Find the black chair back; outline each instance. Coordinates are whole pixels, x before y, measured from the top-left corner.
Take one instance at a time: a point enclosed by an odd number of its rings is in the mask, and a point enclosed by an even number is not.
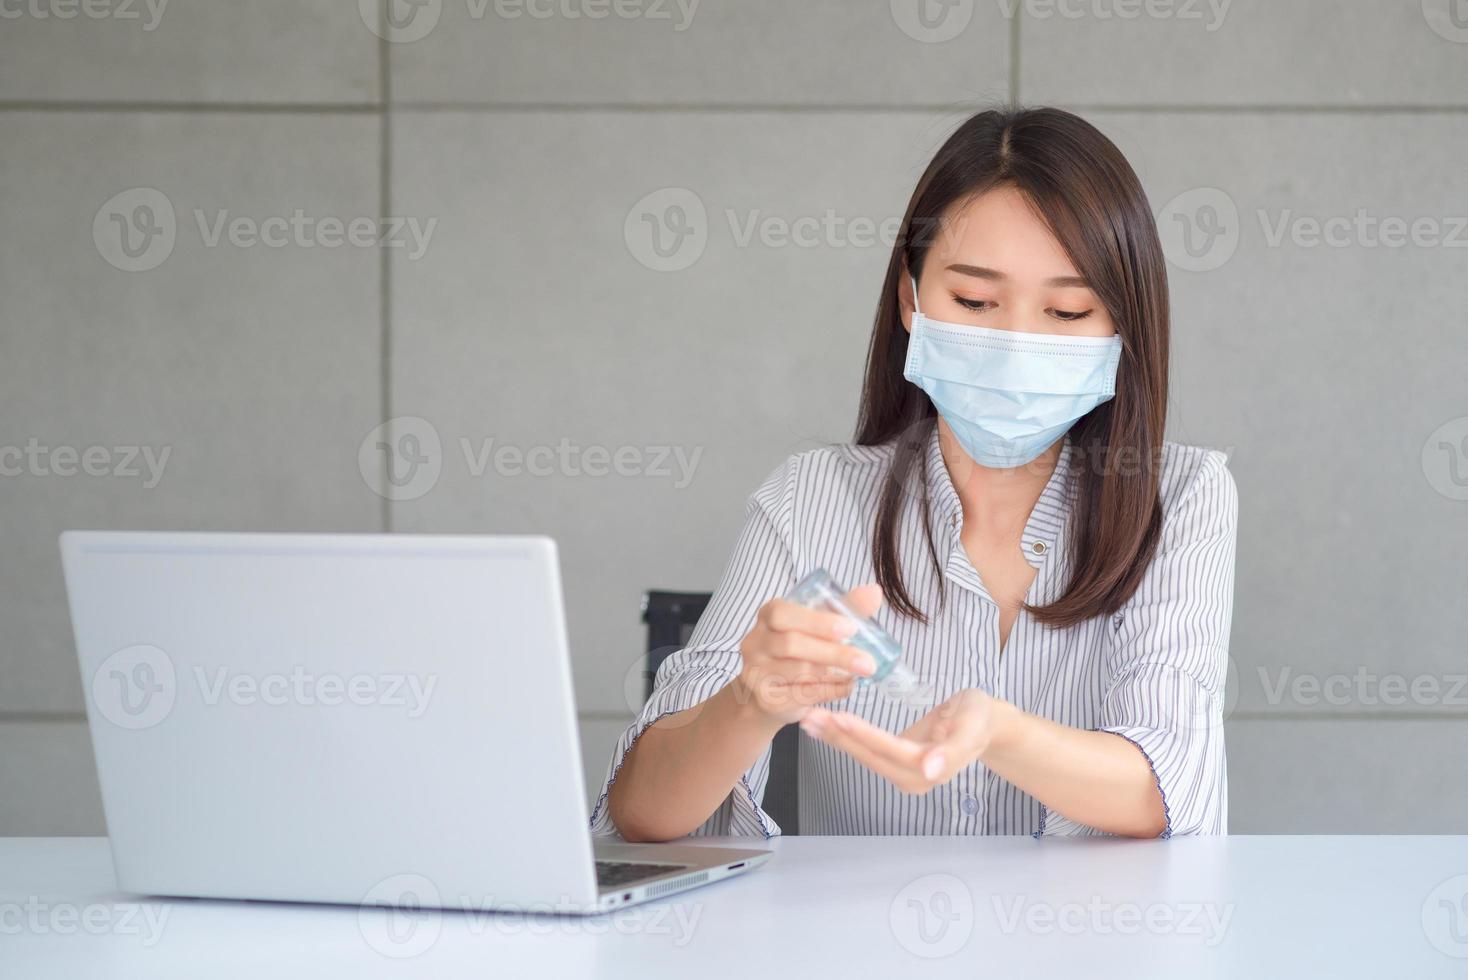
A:
[[[644,594],[642,620],[647,625],[647,652],[644,683],[644,699],[651,696],[657,671],[666,657],[686,646],[691,632],[708,605],[710,594],[653,590]],[[762,806],[786,835],[798,835],[798,726],[788,724],[773,739],[769,775]]]

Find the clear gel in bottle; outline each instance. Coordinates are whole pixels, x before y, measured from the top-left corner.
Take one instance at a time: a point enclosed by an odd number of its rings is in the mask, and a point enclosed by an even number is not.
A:
[[[902,652],[900,644],[887,632],[871,620],[856,613],[845,600],[846,590],[837,584],[825,568],[817,568],[799,581],[785,598],[804,607],[840,614],[856,626],[856,632],[844,642],[871,654],[877,668],[871,676],[857,676],[859,685],[876,685],[886,696],[920,707],[931,707],[931,699],[923,700],[918,679],[900,660]]]

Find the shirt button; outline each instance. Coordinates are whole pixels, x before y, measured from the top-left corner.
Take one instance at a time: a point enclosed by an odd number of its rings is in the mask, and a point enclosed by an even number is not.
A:
[[[967,815],[972,816],[978,813],[980,807],[979,802],[973,795],[965,794],[961,800],[961,810]]]
[[[1042,541],[1035,541],[1030,548],[1035,555],[1044,555],[1047,550],[1046,544]]]

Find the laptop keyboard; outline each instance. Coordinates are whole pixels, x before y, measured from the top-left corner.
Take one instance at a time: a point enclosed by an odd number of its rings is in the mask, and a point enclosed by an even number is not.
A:
[[[690,866],[683,865],[602,860],[597,860],[595,864],[598,884],[605,887],[617,886],[685,869]]]

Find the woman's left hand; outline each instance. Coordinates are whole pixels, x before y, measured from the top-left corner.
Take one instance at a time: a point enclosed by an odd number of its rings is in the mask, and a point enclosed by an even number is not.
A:
[[[922,794],[952,779],[958,772],[981,758],[993,742],[996,718],[1003,703],[979,689],[966,689],[945,701],[899,735],[893,735],[848,712],[813,708],[800,724],[807,734],[843,751],[909,794]]]

